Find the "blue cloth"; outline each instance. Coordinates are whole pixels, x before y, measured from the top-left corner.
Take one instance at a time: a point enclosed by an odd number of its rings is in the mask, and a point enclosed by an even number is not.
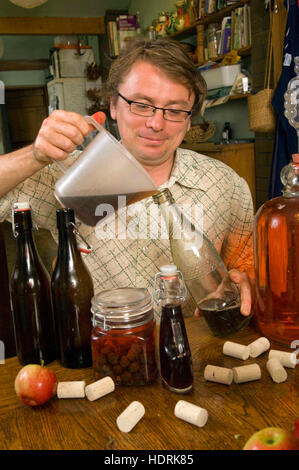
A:
[[[287,89],[289,81],[295,76],[294,65],[294,57],[299,56],[299,8],[297,0],[288,0],[286,4],[288,11],[286,26],[286,30],[284,42],[284,62],[282,68],[282,72],[273,97],[272,104],[277,113],[277,122],[272,160],[272,164],[269,191],[269,198],[273,198],[281,195],[281,191],[283,186],[280,180],[280,172],[283,167],[290,162],[292,154],[299,152],[297,134],[295,130],[284,116],[284,94]],[[290,54],[290,65],[287,65],[286,54]]]

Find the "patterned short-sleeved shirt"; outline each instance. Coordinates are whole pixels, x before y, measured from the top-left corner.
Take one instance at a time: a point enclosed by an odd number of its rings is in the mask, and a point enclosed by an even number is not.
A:
[[[253,275],[253,248],[252,244],[253,208],[251,195],[246,181],[238,176],[231,168],[219,161],[186,149],[177,149],[170,180],[161,187],[169,187],[177,204],[182,207],[188,205],[202,207],[202,221],[193,218],[194,224],[202,223],[203,231],[217,249],[228,269],[235,268]],[[93,252],[84,258],[94,280],[95,292],[105,289],[130,286],[147,287],[152,294],[153,278],[161,265],[173,263],[168,239],[157,235],[160,229],[162,219],[158,206],[153,203],[153,198],[149,197],[130,206],[125,213],[127,226],[121,228],[122,213],[125,209],[119,211],[117,221],[113,217],[105,221],[105,225],[94,227],[80,225],[79,230],[83,237],[93,248]],[[11,220],[11,211],[13,203],[17,201],[29,201],[38,226],[49,230],[57,242],[56,209],[60,207],[54,195],[55,182],[61,174],[57,164],[46,167],[19,185],[0,200],[0,220]],[[184,309],[184,315],[192,315],[195,308],[193,301],[189,298]],[[126,229],[127,236],[123,236]]]

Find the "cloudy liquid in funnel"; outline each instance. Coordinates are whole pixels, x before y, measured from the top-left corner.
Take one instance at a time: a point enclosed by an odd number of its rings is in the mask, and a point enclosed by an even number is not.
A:
[[[61,197],[60,200],[65,207],[72,208],[75,212],[76,217],[83,223],[89,226],[94,226],[104,218],[107,214],[104,207],[102,211],[98,206],[102,204],[108,204],[112,206],[115,212],[117,211],[119,202],[118,197],[123,195],[126,206],[130,205],[155,194],[158,191],[146,191],[142,192],[138,192],[123,194],[105,195],[83,196],[77,196]],[[98,208],[98,213],[103,215],[96,215],[96,210]]]

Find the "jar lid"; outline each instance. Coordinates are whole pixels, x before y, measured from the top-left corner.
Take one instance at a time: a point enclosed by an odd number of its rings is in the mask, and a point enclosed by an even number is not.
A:
[[[103,291],[95,295],[91,302],[92,306],[91,311],[93,315],[94,324],[101,326],[105,329],[118,328],[128,328],[142,325],[153,318],[152,302],[152,298],[147,289],[143,288],[117,288]]]

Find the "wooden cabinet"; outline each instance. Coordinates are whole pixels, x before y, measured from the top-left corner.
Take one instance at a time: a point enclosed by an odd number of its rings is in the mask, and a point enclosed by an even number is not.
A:
[[[235,170],[238,175],[244,178],[247,182],[252,194],[254,209],[256,208],[255,172],[255,166],[254,143],[232,144],[224,145],[226,144],[198,143],[191,144],[183,143],[181,147],[190,149],[195,151],[212,157],[223,162]]]
[[[48,115],[48,98],[46,89],[43,85],[39,87],[13,88],[7,89],[5,95],[8,120],[12,146],[12,150],[15,150],[31,143],[34,141],[41,126],[42,122]]]

